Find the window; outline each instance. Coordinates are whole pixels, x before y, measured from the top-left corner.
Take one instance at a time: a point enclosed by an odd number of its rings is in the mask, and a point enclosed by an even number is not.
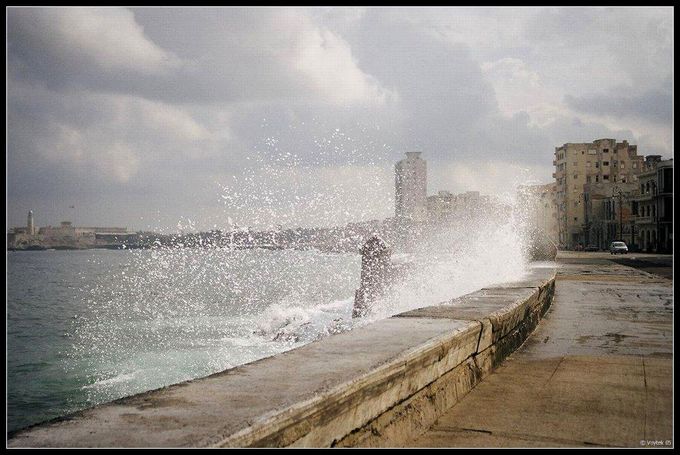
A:
[[[616,182],[617,182],[617,177],[615,174],[613,177],[613,181]]]
[[[599,182],[599,176],[597,175],[596,174],[595,179],[596,183]]]
[[[575,217],[574,216],[573,221],[577,221],[578,219],[579,218]]]
[[[603,161],[603,166],[609,166],[609,162],[607,161]]]
[[[621,161],[620,163],[620,167],[621,169],[625,169],[625,162]]]
[[[588,152],[589,155],[596,155],[597,153],[598,152],[594,149],[589,149]]]
[[[590,168],[592,163],[589,161],[586,162],[586,167],[589,168]]]
[[[609,151],[609,149],[603,149],[603,153],[608,153]]]
[[[618,160],[613,160],[613,166],[616,167],[618,162],[616,161]]]
[[[640,190],[643,195],[645,191],[644,190],[644,184],[641,183],[641,185]]]
[[[573,177],[574,179],[578,179],[578,174],[574,174]]]
[[[632,165],[633,168],[637,168],[637,162],[633,162]]]
[[[596,168],[599,168],[600,167],[600,163],[598,162],[596,162],[595,165]]]
[[[586,182],[589,183],[591,183],[591,176],[587,176],[586,178]]]
[[[607,175],[603,175],[603,180],[607,181],[609,180],[609,176]]]

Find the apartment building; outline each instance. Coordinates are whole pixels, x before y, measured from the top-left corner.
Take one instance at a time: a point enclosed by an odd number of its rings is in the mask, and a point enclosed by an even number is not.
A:
[[[585,185],[598,184],[611,187],[622,186],[638,181],[638,176],[643,169],[644,157],[637,154],[637,146],[630,144],[626,141],[618,142],[614,139],[599,139],[589,143],[568,143],[555,148],[555,157],[553,163],[555,167],[554,177],[556,185],[557,220],[559,235],[558,241],[560,248],[571,249],[585,245],[588,230],[586,222],[587,205]]]

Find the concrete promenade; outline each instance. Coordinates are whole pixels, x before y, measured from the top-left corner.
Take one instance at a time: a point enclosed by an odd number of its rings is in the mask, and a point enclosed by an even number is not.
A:
[[[529,339],[496,370],[432,425],[428,431],[406,445],[413,447],[556,447],[603,446],[626,447],[673,447],[672,336],[673,298],[672,281],[643,271],[612,262],[609,253],[584,253],[560,252],[554,301],[550,309]]]

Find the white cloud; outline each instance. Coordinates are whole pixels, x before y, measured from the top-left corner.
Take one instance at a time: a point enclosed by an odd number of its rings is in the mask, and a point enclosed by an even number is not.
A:
[[[44,53],[58,61],[75,65],[92,64],[105,72],[127,70],[144,74],[158,74],[180,65],[176,56],[162,49],[148,39],[130,11],[125,9],[112,8],[9,8],[9,23],[16,27],[20,36],[10,36],[10,46],[17,44],[16,40],[28,40],[39,46]]]
[[[533,70],[521,59],[505,57],[498,60],[483,62],[481,66],[483,72],[493,85],[501,112],[509,117],[520,112],[525,112],[529,114],[532,124],[544,125],[554,121],[556,115],[565,112],[561,105],[561,100],[557,94],[546,88],[539,74]]]
[[[376,79],[366,74],[358,67],[348,44],[341,38],[329,30],[310,25],[308,28],[301,31],[292,62],[292,66],[309,78],[314,88],[321,97],[338,104],[362,102],[367,104],[384,103],[388,97],[394,99],[395,95],[382,88]]]

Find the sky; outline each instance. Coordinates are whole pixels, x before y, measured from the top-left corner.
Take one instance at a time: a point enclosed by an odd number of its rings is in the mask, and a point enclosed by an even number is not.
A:
[[[249,226],[255,228],[340,225],[394,215],[394,164],[408,151],[420,151],[428,164],[428,193],[473,191],[510,198],[517,184],[552,182],[554,148],[565,143],[610,138],[637,144],[639,153],[673,157],[673,8],[22,8],[7,8],[7,226],[25,225],[28,210],[33,210],[38,227],[69,220],[80,226],[124,226],[134,230],[173,232]]]

